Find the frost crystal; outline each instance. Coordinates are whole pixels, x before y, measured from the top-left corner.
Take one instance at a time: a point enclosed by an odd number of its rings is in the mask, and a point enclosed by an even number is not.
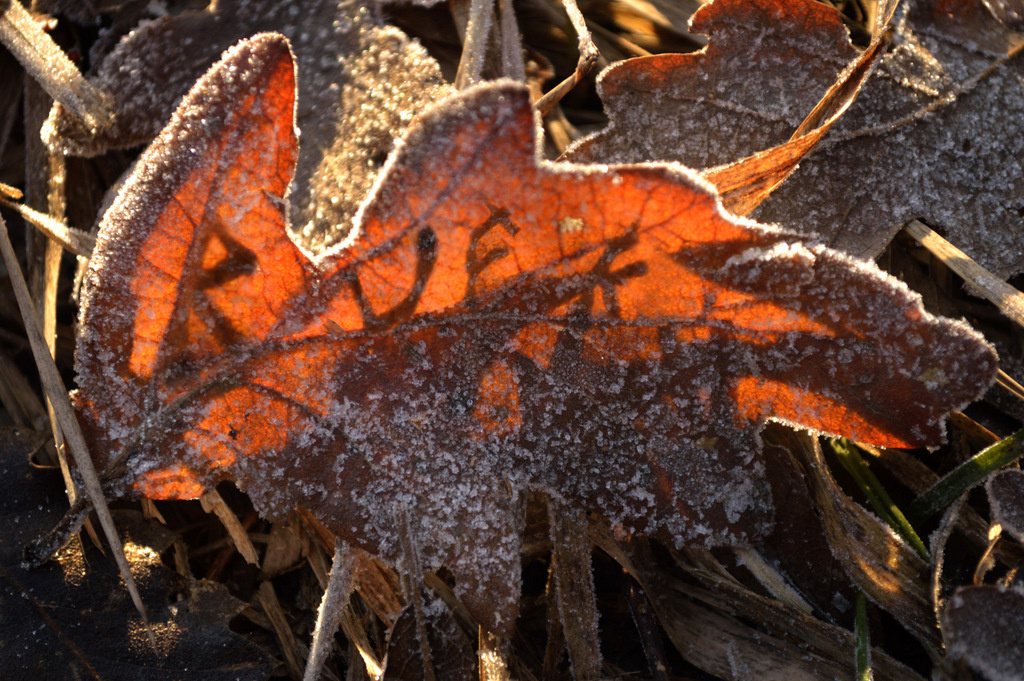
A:
[[[192,90],[104,218],[85,286],[77,355],[79,412],[99,467],[131,493],[158,498],[193,498],[222,479],[234,479],[269,518],[305,506],[341,538],[402,566],[404,526],[424,568],[451,567],[464,604],[491,631],[510,632],[519,598],[521,499],[527,490],[543,490],[571,508],[597,510],[618,526],[668,535],[678,545],[744,544],[764,532],[772,509],[760,453],[759,428],[769,416],[883,445],[903,446],[941,441],[944,412],[976,396],[991,379],[997,362],[991,349],[967,326],[929,316],[913,293],[869,266],[820,246],[803,246],[798,235],[726,215],[706,182],[679,166],[592,167],[538,162],[535,120],[526,88],[505,82],[473,88],[424,113],[386,164],[358,218],[358,239],[312,260],[288,238],[283,200],[297,157],[293,123],[295,75],[286,40],[267,33],[234,47]],[[581,229],[560,229],[565,216],[580,220]]]

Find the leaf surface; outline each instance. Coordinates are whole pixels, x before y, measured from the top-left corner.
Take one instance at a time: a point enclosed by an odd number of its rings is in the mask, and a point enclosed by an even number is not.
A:
[[[535,118],[525,88],[502,82],[473,88],[422,114],[387,164],[361,213],[352,242],[312,260],[287,237],[284,198],[295,161],[293,61],[283,37],[264,34],[233,49],[202,78],[148,151],[104,219],[85,286],[78,338],[79,412],[110,491],[162,498],[192,498],[222,479],[234,479],[266,516],[281,517],[293,506],[304,506],[340,537],[401,566],[398,517],[409,510],[409,531],[427,569],[448,565],[469,611],[491,631],[510,633],[518,601],[520,501],[524,490],[541,489],[570,504],[598,511],[624,530],[670,533],[677,544],[719,545],[747,542],[764,533],[771,512],[757,433],[768,416],[890,447],[940,443],[944,412],[977,396],[996,372],[996,355],[967,325],[927,315],[915,294],[873,267],[823,247],[804,245],[797,234],[728,216],[705,181],[679,166],[584,166],[538,161]]]
[[[829,245],[858,257],[875,258],[903,223],[918,217],[939,230],[982,265],[1005,278],[1024,270],[1024,120],[1023,61],[1006,56],[1021,44],[1021,35],[1011,32],[988,13],[980,0],[917,1],[895,28],[890,45],[858,97],[817,148],[754,215],[811,234],[820,234]],[[602,74],[600,88],[611,125],[567,154],[573,160],[618,163],[671,159],[702,170],[728,164],[786,141],[844,67],[858,56],[836,11],[809,0],[797,2],[728,0],[706,5],[694,17],[691,29],[709,34],[708,48],[695,54],[654,56],[620,62]]]
[[[781,2],[774,0],[719,0],[700,9],[691,20],[690,31],[708,35],[707,47],[695,53],[658,55],[620,61],[599,75],[599,92],[610,120],[608,127],[576,144],[567,154],[570,159],[586,162],[629,163],[657,160],[673,160],[700,169],[728,164],[787,140],[836,79],[841,70],[859,56],[837,11],[823,4],[809,1]]]
[[[317,0],[301,2],[274,0],[221,0],[202,10],[189,10],[142,23],[105,54],[92,54],[94,65],[89,81],[112,97],[116,114],[95,134],[59,105],[54,107],[42,134],[50,147],[68,154],[90,156],[107,151],[149,143],[165,124],[184,95],[227,47],[260,31],[278,31],[289,38],[301,70],[297,112],[303,140],[291,194],[289,222],[306,247],[323,249],[347,235],[354,215],[396,139],[419,110],[451,93],[436,63],[419,44],[394,27],[381,24],[362,0]]]
[[[1002,528],[1019,542],[1024,542],[1024,470],[1009,468],[990,476],[986,483],[986,487],[994,523],[998,523]]]
[[[943,631],[951,658],[965,661],[972,667],[994,681],[1020,681],[1024,666],[1024,654],[1019,643],[1024,635],[1024,595],[1019,588],[988,585],[972,585],[958,588],[945,605],[942,620]]]

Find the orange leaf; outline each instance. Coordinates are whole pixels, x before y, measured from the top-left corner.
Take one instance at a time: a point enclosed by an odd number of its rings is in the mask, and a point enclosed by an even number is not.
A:
[[[86,284],[78,348],[79,412],[111,491],[163,498],[188,498],[224,479],[234,479],[266,516],[279,517],[295,506],[305,506],[336,534],[397,564],[403,560],[396,519],[405,512],[426,569],[449,565],[468,609],[489,629],[509,634],[519,598],[519,495],[540,488],[569,504],[599,511],[626,530],[670,532],[680,544],[744,543],[763,532],[770,510],[757,433],[768,416],[888,446],[937,444],[944,412],[973,398],[993,379],[997,358],[967,325],[927,315],[915,294],[874,268],[783,231],[726,215],[708,183],[678,165],[580,166],[537,161],[536,121],[525,88],[506,82],[475,87],[422,115],[391,159],[359,216],[352,243],[312,261],[287,238],[283,196],[294,165],[294,71],[287,43],[281,36],[261,35],[234,48],[203,77],[144,156],[101,226]]]

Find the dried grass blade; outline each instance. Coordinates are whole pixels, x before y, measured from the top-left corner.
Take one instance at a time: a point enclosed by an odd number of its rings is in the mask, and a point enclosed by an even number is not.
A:
[[[94,131],[102,127],[112,117],[107,97],[86,80],[57,44],[45,33],[37,20],[16,0],[9,0],[0,18],[0,40],[47,93]]]
[[[342,614],[341,627],[350,644],[355,647],[369,677],[373,679],[381,679],[384,672],[383,663],[378,658],[370,642],[370,637],[363,625],[355,619],[350,609],[345,609]]]
[[[932,553],[935,557],[930,583],[933,609],[941,630],[942,624],[941,613],[945,604],[943,596],[944,591],[942,580],[946,551],[946,547],[954,529],[958,523],[958,517],[962,510],[966,508],[967,495],[963,494],[947,508],[935,530],[930,537]]]
[[[513,6],[512,0],[498,0],[498,9],[501,38],[501,49],[502,75],[520,82],[526,82],[526,71],[523,56],[523,48]]]
[[[64,249],[78,256],[87,257],[91,254],[95,244],[95,236],[70,227],[66,224],[28,206],[7,199],[0,194],[0,204],[8,207],[16,211],[28,222],[35,226],[48,237],[57,243]]]
[[[580,54],[576,68],[573,74],[564,80],[535,102],[535,108],[540,112],[541,116],[547,116],[564,96],[584,78],[598,61],[600,55],[586,24],[584,17],[578,8],[575,0],[562,0],[563,6],[578,37],[578,49]]]
[[[478,649],[480,676],[481,681],[509,681],[511,677],[506,663],[507,651],[507,644],[494,634],[487,632],[481,627],[479,634]]]
[[[730,578],[699,569],[688,572],[698,583],[683,582],[658,569],[656,560],[642,538],[619,543],[603,521],[591,517],[590,535],[595,544],[614,559],[649,593],[658,595],[650,601],[668,638],[686,660],[705,671],[721,678],[735,678],[729,656],[740,656],[758,681],[816,681],[823,678],[848,678],[855,642],[853,633],[800,612],[779,601],[753,593]],[[923,681],[922,677],[882,651],[875,651],[873,671],[877,680]]]
[[[808,615],[813,614],[813,608],[755,549],[748,547],[741,547],[734,550],[743,564],[754,576],[775,598]]]
[[[156,640],[149,623],[148,617],[104,496],[101,484],[92,462],[85,440],[64,385],[54,362],[47,349],[27,287],[8,235],[6,224],[0,216],[0,247],[23,318],[24,323],[44,389],[52,404],[58,420],[70,446],[71,452],[81,474],[90,500],[98,516],[132,600],[144,623],[153,648],[157,650]]]
[[[920,221],[914,220],[904,226],[905,231],[985,297],[997,306],[1001,312],[1019,325],[1024,326],[1024,294],[1006,283],[978,264],[963,252]]]
[[[321,602],[314,631],[312,645],[302,681],[315,681],[319,678],[343,614],[348,604],[354,582],[355,563],[352,552],[341,540],[337,540],[328,583]]]
[[[553,569],[557,606],[571,663],[574,678],[582,680],[601,678],[601,658],[598,635],[597,610],[591,561],[591,544],[586,533],[588,523],[586,513],[574,507],[570,507],[551,497],[549,501],[549,509],[553,557]]]
[[[25,148],[27,173],[25,179],[25,203],[40,208],[44,207],[49,217],[59,221],[66,212],[65,188],[66,166],[64,157],[47,149],[39,136],[54,101],[36,81],[25,82],[24,92]],[[62,249],[41,233],[26,234],[26,274],[30,295],[41,315],[40,322],[50,355],[55,356],[56,332],[56,295]],[[47,422],[51,430],[54,444],[52,460],[59,465],[70,502],[74,504],[80,493],[72,476],[67,459],[64,437],[50,401],[46,399]],[[95,530],[87,519],[85,527],[91,538],[99,545]]]
[[[244,527],[216,490],[212,489],[200,498],[201,506],[206,513],[212,513],[216,515],[229,534],[239,552],[248,563],[255,566],[259,566],[259,557]]]
[[[284,613],[272,584],[268,581],[264,581],[260,585],[257,592],[257,599],[269,620],[279,641],[289,674],[294,679],[302,678],[302,667],[301,660],[304,652],[295,637]]]
[[[1024,386],[1000,369],[997,373],[996,380],[997,384],[1005,389],[1019,399],[1024,400]]]
[[[861,590],[857,595],[855,609],[855,630],[856,652],[855,657],[857,681],[871,681],[873,677],[871,666],[871,652],[866,603],[866,597]]]
[[[398,509],[396,519],[400,528],[399,533],[404,563],[403,581],[407,588],[407,600],[412,604],[420,647],[423,672],[425,681],[436,681],[436,676],[427,633],[423,591],[424,587],[423,570],[418,547],[412,537],[408,508],[402,503]]]
[[[459,0],[452,3],[452,11],[457,25],[464,24],[463,50],[454,83],[456,89],[463,90],[481,81],[488,46],[487,42],[492,28],[494,11],[493,0]]]
[[[641,639],[641,643],[647,662],[648,669],[654,681],[668,681],[668,670],[670,666],[661,641],[661,636],[652,605],[641,585],[631,574],[625,576],[627,582],[626,591],[627,603],[633,620]]]
[[[10,419],[15,425],[28,426],[40,432],[48,426],[47,421],[46,410],[33,389],[21,372],[21,367],[15,364],[13,360],[4,353],[0,353],[0,403],[7,412]]]

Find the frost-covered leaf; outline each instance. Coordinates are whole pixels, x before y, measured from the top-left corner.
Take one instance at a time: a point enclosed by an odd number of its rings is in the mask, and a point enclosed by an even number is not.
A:
[[[755,217],[824,236],[828,244],[858,257],[875,258],[901,225],[914,217],[925,220],[984,266],[1005,278],[1024,269],[1024,112],[1023,67],[1020,58],[999,62],[1022,39],[997,22],[977,0],[938,3],[919,0],[898,24],[889,47],[853,105],[800,167],[760,208]],[[626,61],[612,67],[601,77],[602,96],[613,124],[595,138],[581,143],[576,159],[606,162],[673,160],[701,169],[729,163],[786,141],[845,65],[857,55],[836,12],[816,2],[721,0],[703,7],[693,18],[693,29],[710,35],[707,49],[692,55],[663,55]]]
[[[724,165],[786,141],[837,78],[840,71],[860,54],[850,43],[848,33],[835,9],[809,0],[718,0],[699,9],[691,20],[690,31],[708,35],[708,45],[697,53],[666,54],[620,61],[600,74],[599,90],[610,121],[607,128],[581,141],[568,152],[568,157],[579,162],[631,163],[670,159],[698,169]]]
[[[142,159],[101,225],[85,288],[78,337],[79,413],[110,491],[162,498],[192,498],[222,479],[234,479],[269,518],[303,505],[344,540],[401,566],[404,558],[396,528],[403,513],[426,570],[448,565],[467,609],[489,630],[510,633],[519,596],[520,501],[525,490],[541,489],[570,505],[595,510],[626,530],[666,532],[680,545],[744,543],[763,533],[771,505],[758,455],[760,426],[768,416],[890,447],[939,443],[944,413],[980,394],[996,372],[995,353],[967,325],[927,315],[916,295],[876,269],[788,232],[727,216],[710,186],[679,166],[580,166],[537,161],[536,123],[525,88],[504,82],[470,89],[421,115],[392,157],[359,217],[354,242],[312,260],[287,237],[283,201],[296,155],[293,121],[294,70],[287,42],[267,34],[235,47],[200,81]]]
[[[95,135],[61,106],[55,106],[43,134],[50,147],[74,155],[91,155],[150,142],[165,124],[184,95],[226,48],[260,31],[277,31],[289,37],[300,69],[297,117],[302,143],[290,199],[289,223],[306,246],[320,250],[347,235],[354,215],[393,144],[415,114],[452,91],[444,82],[437,64],[422,47],[395,28],[377,23],[370,3],[359,0],[317,0],[301,2],[273,0],[220,0],[206,9],[186,11],[142,23],[100,59],[88,77],[93,84],[113,97],[115,114]]]
[[[1019,589],[987,585],[961,587],[947,602],[943,615],[943,628],[949,655],[954,659],[962,659],[993,681],[1019,681],[1024,678],[1024,648],[1021,644],[1024,639],[1024,594]]]
[[[993,522],[999,523],[1002,527],[1006,531],[1018,541],[1024,543],[1024,471],[1017,469],[1006,469],[990,477],[986,483],[986,487],[993,517]]]
[[[751,214],[794,170],[849,108],[887,45],[886,31],[879,30],[863,53],[851,48],[846,29],[835,10],[817,2],[725,1],[696,13],[691,27],[714,35],[706,49],[694,54],[668,54],[618,63],[601,75],[600,88],[611,120],[606,129],[579,142],[566,152],[566,159],[578,161],[629,162],[643,160],[677,160],[704,169],[704,176],[716,186],[728,211],[741,215]],[[769,90],[776,126],[750,122],[765,92],[759,80],[748,74],[795,68],[794,93]],[[891,0],[876,7],[878,25],[888,25],[896,4]],[[773,27],[751,36],[757,26]]]

